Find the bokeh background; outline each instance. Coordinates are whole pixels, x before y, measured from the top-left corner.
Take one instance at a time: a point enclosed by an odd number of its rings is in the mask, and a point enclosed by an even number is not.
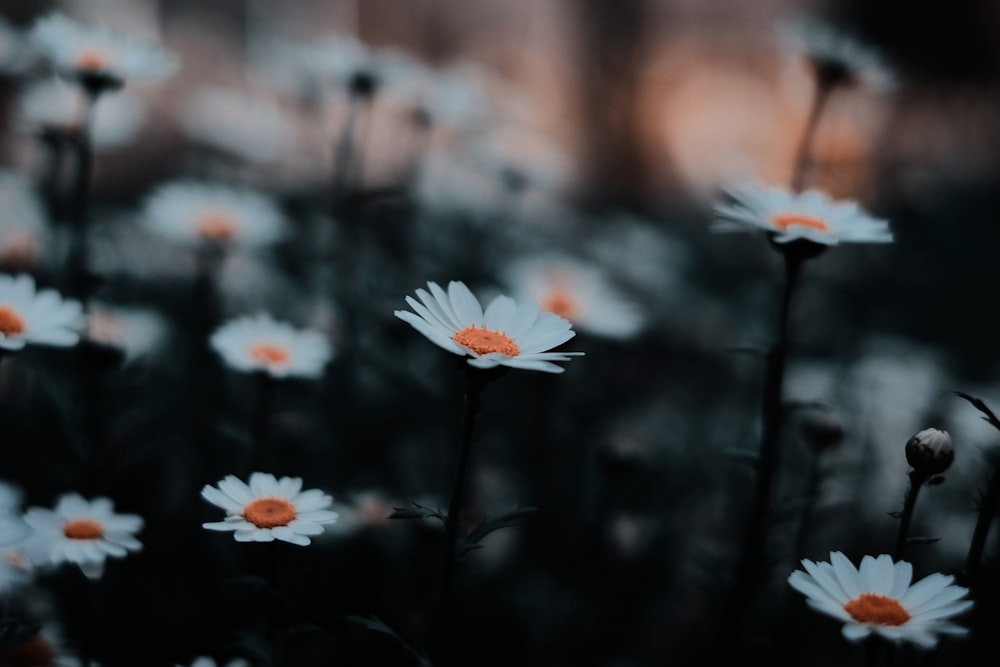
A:
[[[462,408],[462,365],[392,315],[426,281],[462,280],[485,298],[512,289],[511,266],[524,257],[564,257],[598,268],[643,325],[626,336],[579,331],[566,349],[585,351],[560,377],[515,370],[488,387],[472,461],[468,523],[520,506],[538,507],[470,553],[459,574],[461,665],[626,666],[703,663],[724,642],[743,662],[831,666],[860,659],[832,620],[811,614],[784,582],[801,557],[821,559],[840,549],[854,559],[891,550],[907,478],[903,446],[926,426],[947,429],[955,440],[956,461],[945,483],[923,492],[913,532],[942,539],[914,550],[917,575],[960,568],[971,537],[977,498],[999,437],[954,390],[1000,405],[994,308],[998,279],[1000,4],[986,0],[947,3],[642,0],[419,0],[291,1],[81,0],[0,4],[13,31],[1,48],[50,9],[158,41],[181,58],[181,72],[166,81],[124,86],[132,108],[109,122],[108,137],[134,124],[126,138],[98,146],[93,187],[93,265],[101,301],[154,311],[164,332],[156,349],[134,362],[109,361],[98,371],[102,425],[96,491],[146,519],[143,553],[113,563],[89,603],[77,570],[40,573],[29,590],[8,603],[8,616],[45,628],[70,655],[86,640],[102,665],[187,665],[199,654],[276,665],[417,665],[403,643],[345,618],[374,614],[433,662],[440,648],[435,611],[444,531],[432,520],[386,520],[395,505],[445,506]],[[298,476],[335,496],[342,519],[307,548],[256,549],[199,526],[219,518],[199,490],[227,474],[244,474],[258,386],[200,349],[191,257],[138,230],[143,201],[158,184],[178,178],[244,184],[274,197],[297,232],[267,256],[229,257],[220,276],[221,320],[258,311],[327,332],[339,352],[320,382],[282,382],[266,425],[271,473]],[[833,97],[817,133],[809,182],[891,221],[895,244],[834,248],[808,265],[795,309],[786,396],[809,405],[790,411],[768,558],[771,568],[747,628],[717,624],[751,490],[763,348],[771,339],[781,261],[761,236],[712,234],[710,222],[723,185],[749,179],[787,184],[815,86],[806,62],[779,37],[781,21],[804,14],[830,20],[880,51],[898,79],[891,95],[858,87]],[[46,506],[87,479],[77,436],[89,394],[75,351],[32,348],[0,365],[1,478],[23,489],[25,504]],[[289,56],[292,48],[332,34],[404,54],[433,77],[460,72],[465,89],[437,107],[426,105],[407,76],[387,82],[358,113],[345,87],[315,79]],[[47,72],[35,65],[11,69],[0,82],[0,167],[22,173],[44,191],[52,162],[21,116],[23,93]],[[967,641],[945,641],[937,660],[970,661],[995,647],[997,552],[991,539],[984,586]],[[3,263],[51,285],[64,258],[55,206],[52,233]],[[819,448],[801,425],[820,416],[843,426],[837,446]]]

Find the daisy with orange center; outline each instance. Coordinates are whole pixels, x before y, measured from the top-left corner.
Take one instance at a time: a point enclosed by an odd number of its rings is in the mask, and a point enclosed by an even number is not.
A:
[[[0,350],[19,350],[27,344],[34,344],[65,347],[75,345],[79,339],[79,332],[84,324],[82,306],[78,301],[64,300],[52,289],[36,290],[34,279],[30,275],[23,274],[18,276],[0,275]]]
[[[302,491],[302,478],[278,477],[257,471],[250,476],[248,484],[231,475],[220,481],[216,487],[205,485],[201,494],[204,499],[227,512],[223,522],[203,523],[204,529],[220,531],[233,531],[235,540],[241,542],[267,542],[278,540],[304,546],[311,544],[310,537],[322,533],[325,525],[337,522],[338,513],[329,509],[333,503],[331,496],[317,489]]]
[[[420,289],[415,290],[420,302],[410,296],[405,299],[415,312],[395,311],[395,316],[405,321],[435,344],[455,354],[472,357],[468,362],[472,366],[485,369],[503,366],[556,373],[565,371],[553,361],[568,361],[574,356],[582,356],[580,352],[554,352],[548,351],[575,336],[569,321],[552,313],[541,313],[536,303],[518,304],[507,296],[498,296],[484,309],[463,282],[451,281],[447,292],[433,281],[428,283],[430,292]]]
[[[107,558],[124,558],[129,552],[141,550],[142,545],[135,535],[144,525],[143,519],[136,515],[114,513],[112,500],[101,497],[88,501],[77,494],[68,494],[61,497],[53,510],[36,507],[29,508],[23,519],[34,531],[24,544],[24,552],[30,561],[39,566],[56,565],[66,562],[77,564],[88,578],[100,578]]]
[[[894,562],[890,555],[864,556],[858,569],[840,552],[832,552],[830,562],[815,563],[809,560],[801,561],[806,571],[798,570],[789,575],[789,584],[804,595],[812,608],[844,622],[842,633],[849,640],[858,641],[874,634],[895,642],[911,642],[925,648],[933,648],[937,643],[939,635],[964,635],[967,631],[950,620],[971,608],[972,601],[963,599],[968,593],[968,589],[953,585],[954,577],[934,573],[911,585],[912,565],[905,561]]]
[[[223,325],[211,336],[211,345],[229,367],[241,372],[260,372],[276,378],[296,377],[315,378],[321,376],[326,364],[333,357],[333,348],[322,332],[306,329],[297,329],[286,323],[277,321],[264,313],[254,316],[238,318]]]
[[[795,193],[785,189],[748,184],[726,190],[732,202],[716,206],[715,211],[717,222],[713,228],[718,231],[739,231],[757,228],[768,232],[775,243],[782,244],[802,240],[830,247],[842,243],[890,243],[894,239],[887,221],[869,216],[855,201],[833,201],[823,193],[816,190]]]

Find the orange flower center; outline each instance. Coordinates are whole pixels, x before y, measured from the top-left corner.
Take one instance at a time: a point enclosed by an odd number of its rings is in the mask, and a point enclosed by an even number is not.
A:
[[[58,657],[51,645],[41,635],[36,635],[0,655],[0,664],[10,667],[50,667],[55,665]]]
[[[863,623],[891,626],[901,626],[908,622],[911,617],[904,607],[895,599],[880,595],[866,593],[846,603],[844,608],[854,620]]]
[[[7,336],[17,335],[24,333],[27,327],[24,319],[19,313],[9,306],[0,305],[0,332]]]
[[[216,211],[210,211],[204,213],[199,216],[197,227],[197,233],[203,238],[207,240],[223,243],[231,241],[237,236],[237,226],[232,216],[228,213]]]
[[[250,355],[256,361],[261,362],[267,365],[277,365],[287,362],[291,356],[288,350],[284,347],[276,344],[263,343],[255,345],[250,348]]]
[[[499,353],[509,356],[518,356],[520,352],[517,343],[503,332],[495,332],[484,327],[480,328],[474,324],[454,334],[452,340],[480,355]]]
[[[254,500],[245,506],[243,513],[245,519],[259,528],[272,528],[287,525],[296,518],[297,514],[295,507],[291,502],[283,498],[271,497],[266,497]]]
[[[829,227],[822,219],[795,213],[781,213],[773,216],[772,221],[775,228],[781,231],[787,231],[789,227],[795,226],[808,228],[823,232],[829,232]]]
[[[76,519],[66,523],[63,530],[64,534],[67,538],[81,540],[89,540],[101,538],[104,534],[104,529],[101,523],[92,519]]]
[[[567,290],[556,287],[549,292],[542,300],[541,306],[542,310],[553,313],[570,321],[578,313],[578,305],[572,294]]]
[[[78,57],[75,64],[77,70],[89,73],[96,73],[107,69],[109,64],[107,56],[97,49],[85,49]]]

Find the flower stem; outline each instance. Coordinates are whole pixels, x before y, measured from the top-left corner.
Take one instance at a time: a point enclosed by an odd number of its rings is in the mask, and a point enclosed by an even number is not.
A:
[[[894,551],[893,554],[893,559],[897,561],[904,558],[906,545],[913,513],[918,494],[925,481],[927,480],[927,476],[914,470],[909,473],[910,484],[905,496],[903,509],[900,518],[900,524]]]
[[[257,399],[253,415],[252,436],[252,444],[253,450],[250,460],[251,472],[257,470],[268,470],[276,462],[269,460],[268,437],[268,429],[277,386],[276,380],[266,373],[261,372],[257,377]]]
[[[977,520],[965,563],[965,573],[969,580],[974,580],[978,572],[991,523],[996,514],[996,510],[1000,496],[1000,459],[995,466],[985,494],[981,501]]]
[[[811,150],[821,116],[834,88],[832,84],[820,77],[817,86],[799,145],[796,154],[794,165],[794,170],[791,181],[791,189],[795,192],[800,192],[804,187],[809,170],[812,165]]]
[[[91,131],[95,106],[100,93],[88,91],[85,97],[86,102],[76,144],[76,167],[72,195],[72,227],[71,244],[68,262],[67,291],[81,301],[86,307],[92,286],[88,272],[89,256],[87,240],[89,223],[89,204],[93,165],[93,156],[91,142]]]

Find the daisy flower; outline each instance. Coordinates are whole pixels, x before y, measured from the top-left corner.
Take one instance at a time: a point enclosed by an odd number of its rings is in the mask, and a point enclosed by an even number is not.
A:
[[[177,58],[171,53],[154,44],[135,39],[113,31],[102,25],[90,25],[79,23],[58,12],[52,12],[37,20],[30,33],[31,41],[40,54],[50,61],[61,74],[85,82],[105,82],[109,85],[118,86],[128,80],[159,79],[168,77],[175,73],[179,66]]]
[[[879,90],[888,91],[895,86],[895,78],[884,62],[881,55],[853,37],[824,22],[814,19],[800,18],[782,23],[779,29],[780,35],[790,46],[806,55],[814,66],[820,78],[831,83],[845,83],[864,82]]]
[[[287,323],[274,320],[267,313],[254,316],[241,317],[225,324],[213,333],[210,341],[213,348],[231,368],[243,372],[263,372],[275,378],[299,377],[316,378],[322,374],[325,365],[333,355],[332,346],[321,332],[309,329],[296,329]]]
[[[88,578],[95,579],[102,575],[107,557],[123,558],[131,551],[140,551],[143,545],[134,535],[143,528],[144,521],[139,515],[114,513],[112,500],[101,496],[89,502],[77,493],[61,495],[54,510],[37,507],[28,508],[23,518],[35,532],[25,543],[25,552],[33,562],[39,565],[58,565],[65,562],[76,563]]]
[[[285,235],[285,221],[280,211],[270,198],[256,192],[242,188],[194,182],[173,182],[159,186],[148,198],[144,207],[143,221],[149,230],[176,243],[192,245],[214,244],[225,246],[263,247],[277,242]]]
[[[92,303],[88,305],[86,335],[89,340],[100,344],[119,349],[124,355],[126,361],[133,361],[152,354],[164,344],[167,333],[167,325],[164,317],[152,310],[114,305],[103,303]]]
[[[517,300],[538,302],[542,311],[554,313],[568,320],[578,329],[609,338],[626,339],[636,335],[643,325],[643,319],[632,304],[623,300],[599,269],[568,257],[538,257],[517,260],[505,269],[504,275]]]
[[[803,240],[832,247],[841,243],[890,243],[894,239],[887,221],[870,216],[854,201],[833,201],[817,190],[810,190],[797,194],[785,189],[768,187],[754,184],[747,184],[727,190],[734,203],[719,205],[714,210],[719,221],[715,226],[716,231],[737,231],[756,228],[769,232],[773,241],[780,244]]]
[[[329,509],[333,502],[333,498],[319,489],[301,490],[303,479],[286,477],[278,478],[271,474],[256,472],[251,474],[248,484],[231,475],[219,482],[217,488],[207,484],[200,493],[205,500],[227,511],[225,521],[204,523],[204,529],[220,531],[234,531],[234,539],[239,542],[268,542],[279,540],[302,546],[311,544],[310,536],[322,533],[324,524],[334,523],[338,518],[338,513]]]
[[[434,282],[428,282],[430,293],[422,289],[415,290],[420,302],[407,295],[406,300],[415,312],[396,310],[395,316],[405,321],[435,344],[457,355],[473,357],[467,361],[472,366],[485,369],[503,366],[556,373],[561,373],[565,369],[551,362],[570,360],[572,356],[583,356],[582,352],[548,352],[553,348],[569,340],[575,335],[569,321],[553,313],[540,313],[538,305],[533,303],[518,304],[508,296],[498,296],[483,310],[478,300],[463,282],[451,281],[447,292]]]
[[[16,276],[0,275],[0,350],[20,350],[28,343],[64,347],[76,345],[79,340],[79,331],[84,323],[82,305],[77,301],[64,299],[52,289],[36,290],[34,278],[24,273]]]
[[[49,236],[48,221],[42,203],[31,182],[18,172],[0,169],[0,266],[11,268],[28,269],[37,265],[44,248],[48,247]]]
[[[809,560],[801,560],[806,571],[796,570],[788,577],[789,585],[806,596],[808,604],[815,609],[844,622],[842,633],[849,640],[858,641],[874,634],[895,642],[907,641],[926,648],[935,647],[939,634],[964,635],[967,630],[951,622],[951,618],[968,610],[974,602],[961,599],[967,595],[968,589],[953,585],[954,577],[935,573],[911,585],[912,565],[905,561],[894,562],[890,555],[864,556],[859,570],[840,552],[832,552],[830,562],[815,563]]]

